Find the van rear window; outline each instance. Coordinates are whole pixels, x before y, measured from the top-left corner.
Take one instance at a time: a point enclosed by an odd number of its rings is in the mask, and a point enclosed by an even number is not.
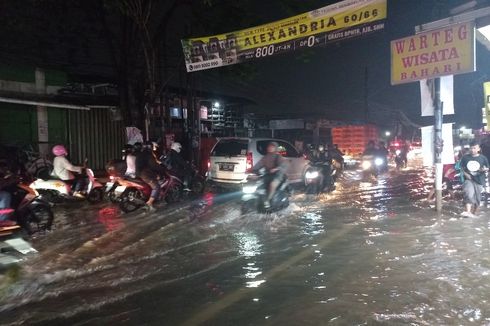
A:
[[[247,154],[248,144],[248,140],[220,140],[216,145],[213,150],[211,154],[213,156],[244,156]]]

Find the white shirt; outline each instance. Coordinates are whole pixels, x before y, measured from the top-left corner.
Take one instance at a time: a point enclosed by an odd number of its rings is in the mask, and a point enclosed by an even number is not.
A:
[[[70,171],[81,173],[82,171],[82,167],[75,166],[70,163],[64,156],[58,156],[54,158],[53,165],[54,169],[53,170],[53,176],[57,177],[62,180],[72,180],[76,177]]]

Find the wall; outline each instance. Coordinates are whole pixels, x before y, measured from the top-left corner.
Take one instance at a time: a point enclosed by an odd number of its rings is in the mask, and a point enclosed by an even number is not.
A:
[[[0,103],[0,144],[21,146],[29,144],[37,144],[37,115],[35,107],[29,106],[5,103]]]
[[[69,139],[67,144],[72,162],[82,163],[85,158],[89,159],[88,166],[95,170],[103,170],[107,162],[112,159],[121,158],[122,154],[122,149],[126,141],[125,129],[122,121],[112,121],[110,111],[106,109],[91,109],[90,111],[68,110]]]

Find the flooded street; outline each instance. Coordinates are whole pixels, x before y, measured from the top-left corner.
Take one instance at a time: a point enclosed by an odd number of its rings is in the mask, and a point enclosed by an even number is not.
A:
[[[334,193],[317,197],[295,193],[288,209],[269,215],[251,214],[241,215],[238,193],[207,194],[201,199],[171,207],[161,207],[156,213],[119,215],[117,208],[107,204],[92,207],[88,204],[62,205],[55,209],[57,218],[55,231],[32,241],[39,253],[22,263],[19,277],[2,287],[0,294],[0,324],[77,325],[302,325],[453,325],[490,325],[490,227],[487,208],[483,208],[478,218],[460,218],[461,201],[445,198],[443,216],[437,216],[433,207],[426,199],[432,181],[424,170],[413,166],[399,172],[391,171],[371,182],[362,182],[359,171],[347,170]]]

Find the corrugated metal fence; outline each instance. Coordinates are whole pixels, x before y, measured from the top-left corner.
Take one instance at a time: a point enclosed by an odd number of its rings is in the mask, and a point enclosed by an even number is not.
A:
[[[103,170],[107,161],[121,157],[121,152],[126,140],[125,130],[123,121],[113,121],[111,117],[111,112],[107,109],[92,109],[89,111],[69,110],[68,119],[68,130],[70,157],[72,162],[78,162],[82,163],[85,158],[88,158],[88,166],[94,170]]]

